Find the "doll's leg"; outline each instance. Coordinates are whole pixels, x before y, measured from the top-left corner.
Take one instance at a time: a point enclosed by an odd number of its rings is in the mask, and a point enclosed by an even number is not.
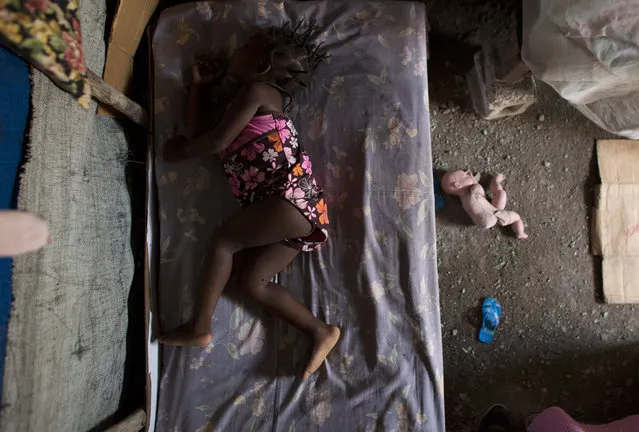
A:
[[[278,243],[270,245],[245,250],[243,266],[240,272],[238,287],[248,294],[265,308],[306,333],[313,342],[313,348],[311,357],[304,371],[303,378],[305,379],[319,368],[328,354],[339,340],[340,330],[336,327],[328,325],[314,316],[308,308],[297,299],[285,288],[278,284],[270,282],[274,275],[282,270],[298,255],[298,251]]]
[[[270,197],[257,202],[240,211],[236,216],[219,229],[214,236],[207,259],[208,265],[201,280],[197,304],[198,310],[190,321],[165,335],[160,341],[169,345],[207,346],[212,339],[210,325],[212,316],[222,292],[230,277],[234,254],[244,249],[272,244],[285,239],[305,236],[311,231],[311,224],[289,203],[278,197]]]
[[[506,192],[501,184],[506,177],[502,174],[498,174],[494,176],[491,182],[490,189],[492,195],[492,199],[491,204],[499,210],[504,210],[507,202],[507,196]]]
[[[518,213],[511,211],[500,211],[494,214],[498,220],[498,224],[501,226],[511,226],[515,234],[516,238],[521,239],[525,239],[529,236],[525,233],[523,221]]]

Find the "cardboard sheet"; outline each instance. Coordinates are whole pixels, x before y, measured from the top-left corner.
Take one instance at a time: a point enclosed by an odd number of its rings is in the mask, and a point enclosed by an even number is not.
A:
[[[148,21],[156,8],[159,0],[120,0],[117,12],[113,22],[104,70],[103,79],[112,86],[126,94],[131,80],[133,65],[133,59]],[[99,107],[98,113],[113,116],[118,113],[103,105]]]
[[[597,144],[598,163],[602,183],[597,189],[596,202],[593,217],[593,254],[603,256],[602,269],[604,296],[607,303],[639,303],[639,141],[625,140],[599,140]]]

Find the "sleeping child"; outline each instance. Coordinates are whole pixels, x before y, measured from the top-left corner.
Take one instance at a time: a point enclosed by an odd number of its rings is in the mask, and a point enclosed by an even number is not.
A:
[[[221,159],[232,191],[243,209],[216,231],[212,239],[206,268],[201,278],[196,311],[190,321],[164,335],[160,340],[167,345],[184,346],[205,346],[212,342],[211,320],[222,291],[233,274],[240,289],[263,307],[306,333],[313,343],[310,359],[303,373],[304,380],[317,370],[340,338],[340,330],[321,321],[285,288],[269,281],[301,252],[312,252],[327,241],[329,218],[324,194],[313,175],[313,167],[308,154],[304,151],[293,123],[287,116],[293,102],[293,94],[326,55],[322,47],[312,43],[313,25],[304,30],[299,25],[259,31],[243,46],[235,51],[229,61],[227,75],[242,87],[216,126],[205,131],[196,131],[196,137],[191,139],[181,136],[173,137],[165,143],[165,156],[168,161],[217,154]],[[201,61],[193,66],[193,82],[189,93],[188,112],[189,119],[198,130],[203,117],[198,107],[203,84],[212,79],[210,68]]]

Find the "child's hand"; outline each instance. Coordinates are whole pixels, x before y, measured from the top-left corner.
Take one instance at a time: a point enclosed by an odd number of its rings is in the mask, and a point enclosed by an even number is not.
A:
[[[186,151],[186,147],[189,141],[186,137],[181,135],[177,135],[167,140],[164,145],[164,160],[172,162],[179,161],[185,159],[187,156]]]
[[[194,84],[202,85],[203,84],[208,84],[215,80],[223,73],[217,65],[201,57],[196,59],[192,67],[192,80]]]
[[[47,220],[27,211],[0,211],[0,256],[5,257],[35,251],[46,245],[51,243],[52,239],[49,233]]]

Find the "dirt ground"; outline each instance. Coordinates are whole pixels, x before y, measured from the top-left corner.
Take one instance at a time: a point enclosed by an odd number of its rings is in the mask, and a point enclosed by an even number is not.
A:
[[[583,421],[603,422],[639,412],[639,307],[602,304],[600,262],[589,254],[589,220],[595,184],[599,181],[594,156],[595,139],[611,136],[590,122],[543,83],[538,83],[538,102],[521,116],[493,121],[481,120],[471,108],[463,77],[470,64],[474,44],[502,38],[504,28],[516,24],[516,1],[427,0],[431,22],[430,57],[431,126],[434,168],[439,173],[452,168],[463,168],[482,173],[484,182],[493,173],[504,172],[509,199],[508,208],[522,213],[530,239],[517,242],[506,230],[481,231],[472,226],[455,197],[447,197],[447,207],[437,215],[439,267],[446,387],[447,430],[454,432],[475,430],[481,415],[494,403],[504,403],[511,411],[515,424],[520,426],[524,418],[556,404]],[[503,307],[502,321],[493,344],[483,345],[477,341],[481,299],[489,296],[497,298]]]

